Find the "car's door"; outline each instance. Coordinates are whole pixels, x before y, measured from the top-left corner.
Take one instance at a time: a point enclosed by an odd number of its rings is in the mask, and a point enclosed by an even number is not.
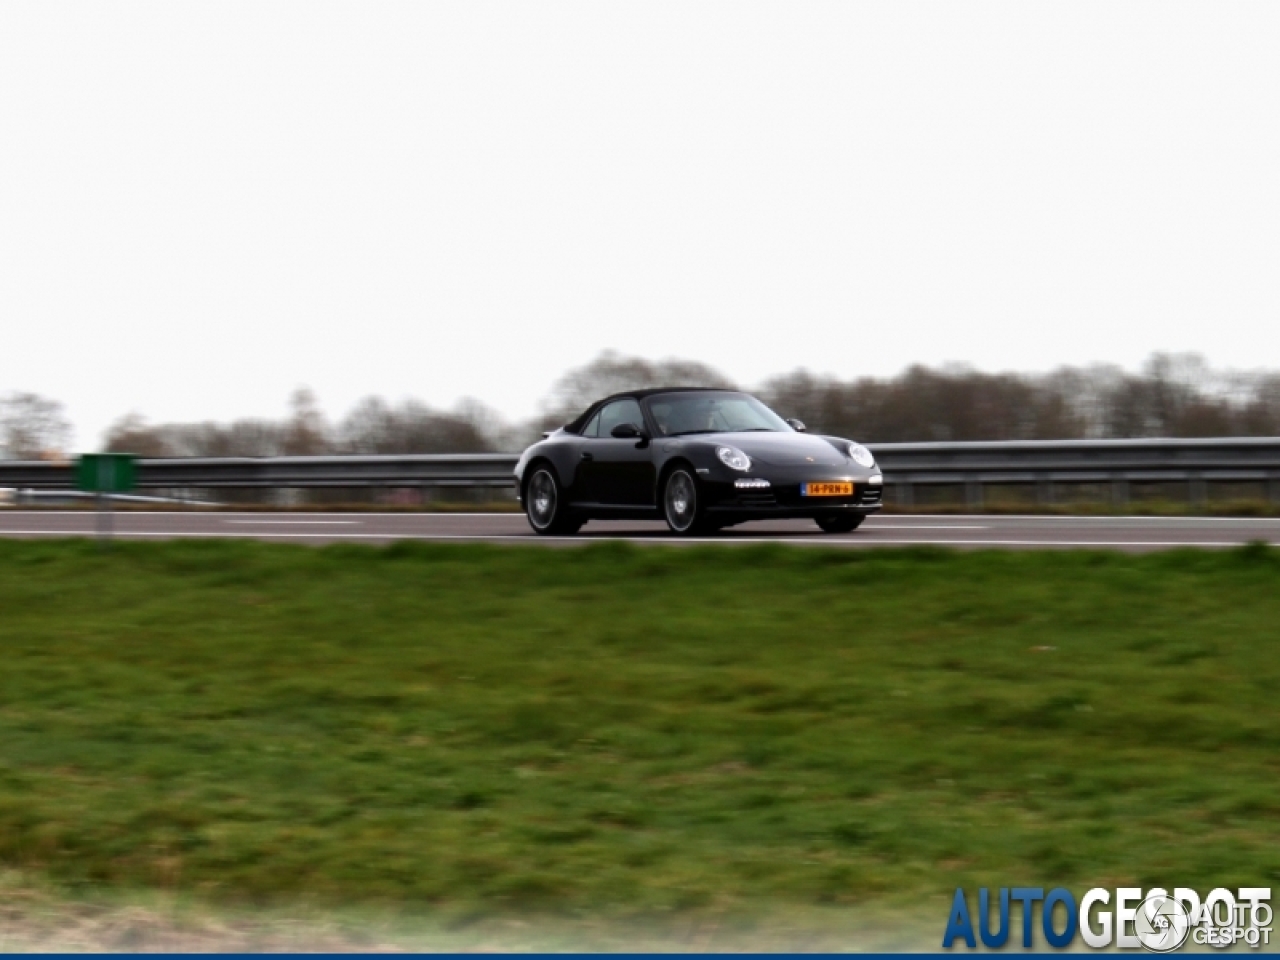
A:
[[[616,438],[611,435],[614,427],[629,423],[645,433],[645,421],[638,402],[630,397],[611,402],[601,410],[595,437],[584,441],[583,452],[591,456],[581,464],[588,471],[590,496],[594,502],[616,506],[651,506],[653,502],[654,474],[651,445],[645,437]]]
[[[601,451],[597,444],[601,414],[598,410],[588,421],[574,441],[576,465],[570,495],[570,502],[584,504],[597,502],[595,469],[596,465],[596,454]]]

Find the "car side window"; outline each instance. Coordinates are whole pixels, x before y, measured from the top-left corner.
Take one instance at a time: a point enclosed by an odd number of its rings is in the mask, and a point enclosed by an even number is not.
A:
[[[636,400],[628,398],[609,403],[599,414],[599,437],[606,438],[610,437],[612,429],[621,423],[630,423],[643,430],[644,422],[640,407]]]
[[[582,430],[580,435],[584,437],[597,437],[601,418],[601,413],[599,410],[590,420],[586,426]]]

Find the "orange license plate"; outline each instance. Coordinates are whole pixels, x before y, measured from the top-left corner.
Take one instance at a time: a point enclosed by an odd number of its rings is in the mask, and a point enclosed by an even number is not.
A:
[[[821,482],[801,484],[801,496],[851,496],[853,492],[853,484],[849,482]]]

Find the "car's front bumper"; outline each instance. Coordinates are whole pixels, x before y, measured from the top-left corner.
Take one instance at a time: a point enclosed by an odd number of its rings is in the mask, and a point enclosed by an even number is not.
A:
[[[792,517],[811,518],[853,513],[864,515],[879,511],[882,507],[883,482],[872,483],[869,475],[859,477],[819,470],[786,471],[788,475],[771,477],[752,474],[733,477],[704,475],[701,484],[707,510],[712,514],[720,516],[731,515],[745,518]],[[851,494],[838,496],[807,496],[802,492],[805,483],[832,483],[850,483],[852,490]]]

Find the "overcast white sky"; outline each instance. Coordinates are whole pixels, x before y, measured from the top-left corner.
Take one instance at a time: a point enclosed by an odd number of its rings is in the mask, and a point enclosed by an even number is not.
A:
[[[799,366],[843,376],[892,374],[911,362],[1028,370],[1105,360],[1134,368],[1153,349],[1202,351],[1215,366],[1280,367],[1280,3],[1074,2],[465,2],[21,3],[0,4],[0,390],[29,389],[63,400],[85,447],[130,409],[160,421],[282,414],[291,389],[307,383],[335,416],[368,392],[446,405],[471,394],[513,417],[530,415],[558,373],[609,348],[642,356],[699,358],[747,384]]]

